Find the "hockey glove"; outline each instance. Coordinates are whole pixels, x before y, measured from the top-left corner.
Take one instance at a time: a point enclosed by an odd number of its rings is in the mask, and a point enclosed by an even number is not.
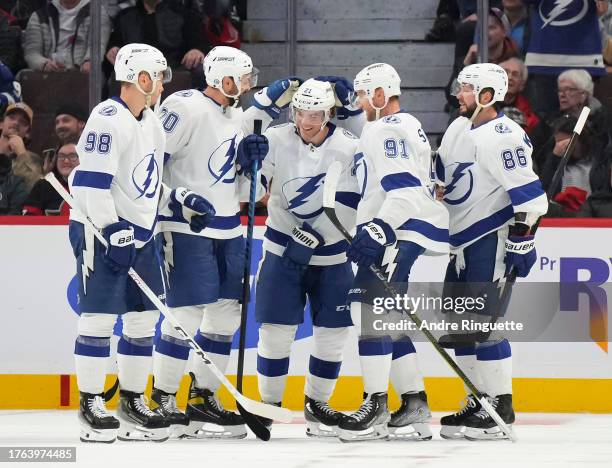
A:
[[[506,252],[504,260],[505,266],[505,275],[507,276],[512,268],[515,266],[517,277],[526,277],[536,261],[537,257],[534,236],[530,235],[522,236],[510,235],[505,243],[505,248]]]
[[[397,240],[394,231],[389,224],[378,218],[374,218],[371,222],[361,228],[354,238],[352,243],[347,252],[348,259],[362,267],[368,267],[374,263],[380,257],[383,247],[391,245]]]
[[[134,231],[127,221],[119,221],[105,227],[102,231],[102,233],[107,243],[107,248],[103,255],[103,259],[110,268],[117,274],[125,274],[134,264],[136,257],[136,250],[134,240]]]
[[[261,135],[251,134],[242,139],[238,145],[237,152],[236,162],[238,166],[238,173],[245,176],[250,177],[252,171],[253,163],[257,161],[257,169],[261,168],[262,162],[266,156],[269,149],[267,137]]]
[[[283,256],[283,264],[288,268],[294,269],[306,266],[308,265],[315,249],[320,246],[324,245],[324,238],[312,228],[308,223],[304,223],[301,228],[297,226],[293,228],[291,238],[288,243]]]
[[[202,231],[212,220],[215,216],[215,208],[205,198],[183,187],[179,187],[171,191],[169,207],[172,211],[173,215],[181,218],[189,222],[190,228],[193,232],[198,233]]]
[[[350,96],[354,91],[353,85],[344,77],[334,76],[319,76],[314,79],[321,81],[327,81],[333,85],[336,101],[336,115],[339,120],[344,120],[355,115],[362,113],[362,109],[352,106]]]
[[[277,80],[262,89],[254,95],[252,105],[265,111],[273,119],[278,118],[282,109],[286,108],[292,100],[293,95],[302,83],[301,79],[297,77],[289,77],[283,79]]]

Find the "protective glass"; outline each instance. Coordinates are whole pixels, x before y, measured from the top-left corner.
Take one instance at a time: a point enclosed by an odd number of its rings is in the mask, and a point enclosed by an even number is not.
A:
[[[359,91],[349,91],[348,97],[349,101],[349,105],[355,108],[357,108],[361,107],[361,103],[360,105],[362,99],[366,99],[366,95],[364,91],[361,91],[361,96]]]
[[[451,87],[450,91],[452,96],[458,97],[459,94],[466,92],[474,92],[474,87],[472,84],[466,83],[461,83],[455,79]]]
[[[171,82],[172,78],[172,71],[171,67],[168,67],[163,71],[162,76],[162,83],[165,84]]]
[[[298,126],[303,125],[322,126],[325,121],[325,111],[321,110],[317,111],[310,111],[299,109],[292,107],[292,116],[293,120]]]
[[[244,92],[256,87],[258,82],[259,71],[257,68],[253,67],[252,71],[242,76],[240,81],[241,85],[241,91]]]

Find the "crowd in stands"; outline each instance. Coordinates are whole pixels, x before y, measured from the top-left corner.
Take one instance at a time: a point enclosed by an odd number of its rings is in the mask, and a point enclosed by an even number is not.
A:
[[[501,65],[508,73],[509,85],[505,100],[498,108],[525,129],[533,146],[532,161],[545,189],[553,192],[556,203],[551,206],[548,216],[574,217],[579,216],[612,217],[612,8],[609,0],[572,0],[560,4],[554,0],[490,0],[488,20],[488,60]],[[0,0],[0,116],[2,120],[0,138],[0,215],[25,214],[56,214],[64,212],[61,201],[41,177],[52,170],[63,184],[79,160],[74,148],[87,118],[87,111],[81,103],[67,101],[56,109],[43,109],[47,114],[55,113],[55,146],[37,155],[31,140],[34,114],[43,110],[27,106],[28,96],[22,96],[19,76],[30,69],[47,74],[71,70],[87,74],[91,69],[90,44],[90,10],[93,0]],[[244,0],[102,0],[102,66],[105,76],[105,95],[113,91],[112,69],[119,47],[132,41],[153,44],[163,52],[172,68],[189,74],[193,87],[203,86],[202,61],[211,47],[221,44],[240,47],[240,23],[236,11],[244,9]],[[457,114],[457,102],[450,92],[455,78],[463,67],[478,60],[478,50],[476,0],[439,0],[436,19],[425,41],[454,42],[454,64],[446,89],[449,123]],[[584,105],[591,107],[591,116],[557,187],[549,187],[567,145],[578,116]]]

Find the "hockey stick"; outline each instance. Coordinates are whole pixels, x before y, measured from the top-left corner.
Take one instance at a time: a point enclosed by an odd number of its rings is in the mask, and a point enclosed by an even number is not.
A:
[[[424,334],[440,355],[461,379],[499,427],[509,438],[513,442],[517,441],[516,435],[506,424],[486,398],[474,385],[468,377],[455,362],[444,348],[442,348],[436,339],[426,327],[421,327],[422,321],[413,310],[406,308],[405,312],[408,316]],[[351,243],[353,239],[349,232],[343,227],[336,214],[335,209],[335,197],[337,185],[341,174],[342,168],[340,162],[334,162],[329,167],[324,182],[323,203],[324,211],[332,223],[344,236],[347,241]],[[386,292],[396,297],[401,296],[389,282],[388,282],[384,273],[372,263],[370,270],[381,282]]]
[[[243,382],[246,334],[247,330],[248,308],[250,297],[250,283],[251,263],[256,197],[258,161],[255,161],[252,166],[249,198],[247,230],[245,250],[245,262],[243,278],[243,287],[238,355],[237,374],[237,391],[242,393],[243,389]],[[239,403],[237,403],[238,410],[245,421],[249,421],[248,425],[258,438],[264,441],[270,440],[270,432],[261,421],[250,413]],[[262,121],[257,118],[254,122],[254,133],[260,136],[262,127]]]
[[[127,274],[162,314],[202,360],[236,400],[240,404],[250,412],[265,417],[289,423],[292,419],[292,413],[288,410],[250,399],[240,394],[223,373],[219,370],[193,338],[186,331],[169,309],[148,286],[134,269],[130,268]],[[51,172],[44,177],[49,182],[57,192],[83,220],[83,224],[92,231],[102,246],[107,247],[107,243],[101,232],[94,224],[91,219],[79,211],[72,202],[72,197]],[[244,422],[248,424],[246,418]]]

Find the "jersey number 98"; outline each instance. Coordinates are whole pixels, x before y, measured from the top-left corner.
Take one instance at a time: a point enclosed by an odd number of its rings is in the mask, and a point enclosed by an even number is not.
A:
[[[89,132],[86,136],[85,144],[84,149],[87,152],[92,152],[96,151],[100,154],[108,154],[110,150],[112,138],[110,134],[106,133],[102,133],[98,134],[94,132]]]
[[[518,163],[518,167],[526,167],[528,163],[527,157],[525,153],[525,149],[521,146],[519,146],[513,151],[510,149],[503,150],[501,154],[502,159],[504,166],[505,170],[512,170],[516,168]]]

